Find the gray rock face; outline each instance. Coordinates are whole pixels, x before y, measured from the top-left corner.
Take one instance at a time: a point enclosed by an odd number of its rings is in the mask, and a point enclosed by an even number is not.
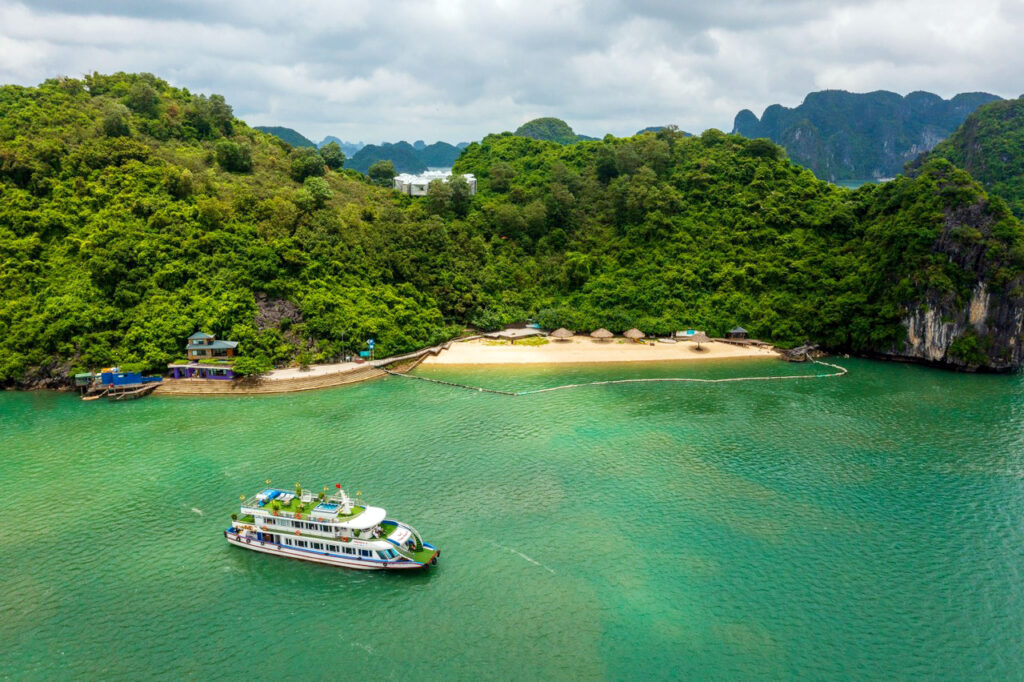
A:
[[[855,93],[829,90],[808,94],[803,103],[794,108],[772,105],[766,108],[760,119],[751,111],[744,109],[735,116],[733,132],[751,138],[766,137],[786,148],[791,160],[810,169],[821,179],[835,181],[891,178],[902,172],[904,164],[930,149],[947,137],[980,105],[1001,98],[985,93],[962,93],[947,101],[931,93],[914,92],[904,96],[890,92]]]
[[[969,297],[949,292],[926,291],[923,299],[909,306],[903,322],[908,332],[902,345],[879,350],[879,354],[896,359],[920,361],[968,371],[1013,371],[1024,365],[1024,354],[1021,341],[1024,337],[1024,277],[1018,277],[1001,284],[995,274],[1001,264],[987,249],[987,241],[992,235],[993,221],[981,205],[972,205],[947,212],[944,230],[933,248],[975,279]],[[967,239],[961,235],[969,229],[977,230],[975,236]]]

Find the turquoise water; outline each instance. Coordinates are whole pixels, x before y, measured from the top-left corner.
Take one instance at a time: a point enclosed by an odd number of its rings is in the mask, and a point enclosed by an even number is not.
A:
[[[919,367],[848,360],[851,374],[839,379],[728,384],[624,384],[517,397],[478,393],[399,378],[280,397],[152,398],[126,403],[81,403],[72,394],[0,393],[0,474],[8,524],[0,539],[0,677],[12,679],[344,677],[455,679],[809,678],[814,679],[1019,678],[1024,667],[1024,405],[1021,376],[966,376]],[[277,485],[344,485],[414,525],[444,552],[436,569],[414,575],[354,572],[266,556],[229,546],[220,535],[241,494],[254,493],[268,476]],[[591,380],[661,375],[718,377],[816,371],[773,361],[734,361],[711,364],[416,370],[427,376],[514,390]]]

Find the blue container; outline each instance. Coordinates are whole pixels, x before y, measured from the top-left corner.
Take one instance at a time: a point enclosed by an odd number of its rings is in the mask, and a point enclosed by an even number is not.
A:
[[[101,374],[101,384],[108,386],[112,385],[119,386],[134,384],[139,384],[143,383],[141,373],[137,372],[105,372]]]

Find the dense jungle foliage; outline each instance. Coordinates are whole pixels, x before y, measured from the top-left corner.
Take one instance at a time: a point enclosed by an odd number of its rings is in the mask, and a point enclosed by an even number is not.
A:
[[[983,106],[969,116],[954,134],[934,148],[930,155],[924,158],[944,158],[966,170],[992,193],[1007,201],[1012,211],[1019,217],[1024,216],[1024,99],[993,102]]]
[[[673,130],[565,146],[503,133],[467,147],[455,170],[477,174],[480,192],[470,198],[458,183],[435,183],[428,197],[413,199],[371,184],[361,173],[333,168],[317,149],[296,149],[235,119],[222,97],[191,94],[147,74],[93,75],[80,80],[56,78],[34,88],[0,87],[0,381],[11,383],[114,363],[156,369],[182,355],[184,338],[198,328],[241,343],[241,353],[266,364],[331,359],[375,337],[379,357],[448,339],[468,323],[486,329],[532,317],[545,325],[587,330],[602,326],[618,331],[634,326],[656,334],[695,326],[715,335],[738,323],[756,335],[785,344],[813,340],[855,352],[902,339],[901,314],[926,289],[966,296],[977,274],[961,271],[931,249],[954,209],[973,206],[992,230],[958,230],[951,238],[984,245],[997,267],[984,276],[1001,283],[1022,272],[1022,228],[999,201],[990,202],[970,176],[942,160],[927,165],[918,176],[852,192],[818,181],[769,142],[709,131],[691,139]]]
[[[571,144],[577,142],[580,138],[566,122],[560,119],[551,117],[544,117],[531,120],[521,125],[514,133],[515,135],[543,141],[550,141],[562,144]]]

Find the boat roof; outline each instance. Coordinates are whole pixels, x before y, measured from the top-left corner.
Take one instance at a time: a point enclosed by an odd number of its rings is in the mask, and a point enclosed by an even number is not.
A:
[[[344,526],[357,530],[363,530],[371,528],[381,523],[386,518],[386,510],[379,507],[368,506],[363,512],[351,520],[344,522]]]

